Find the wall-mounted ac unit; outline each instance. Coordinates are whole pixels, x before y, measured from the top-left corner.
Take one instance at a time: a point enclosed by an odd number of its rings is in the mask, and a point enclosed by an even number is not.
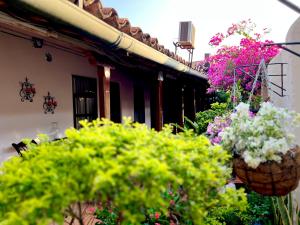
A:
[[[182,48],[194,48],[195,34],[195,28],[191,21],[186,21],[188,22],[180,22],[179,29],[179,43]]]

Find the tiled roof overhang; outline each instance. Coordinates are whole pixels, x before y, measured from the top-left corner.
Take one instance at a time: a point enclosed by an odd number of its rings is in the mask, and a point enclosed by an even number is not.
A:
[[[67,0],[45,0],[41,1],[31,0],[15,0],[14,4],[19,5],[33,12],[37,12],[41,15],[45,16],[46,21],[49,20],[56,22],[67,24],[69,27],[73,27],[77,31],[81,31],[96,39],[103,41],[110,47],[119,48],[147,59],[180,72],[206,79],[206,76],[193,68],[188,67],[186,62],[180,57],[162,46],[158,44],[158,40],[152,37],[148,34],[142,32],[141,28],[137,27],[131,27],[129,19],[119,18],[117,12],[112,8],[104,8],[99,0],[85,0],[83,9],[79,8],[78,6]],[[0,2],[10,2],[8,1],[0,0]]]

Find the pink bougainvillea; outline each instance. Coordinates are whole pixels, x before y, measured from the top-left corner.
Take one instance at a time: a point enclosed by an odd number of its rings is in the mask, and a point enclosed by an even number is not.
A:
[[[272,58],[278,54],[279,50],[277,46],[265,46],[265,44],[274,42],[267,40],[262,40],[264,34],[269,33],[268,29],[263,29],[262,33],[254,32],[255,24],[250,20],[246,21],[242,21],[237,24],[232,24],[232,26],[228,28],[226,34],[218,33],[212,37],[209,43],[212,46],[219,47],[215,55],[210,56],[207,60],[209,62],[210,66],[207,72],[210,85],[208,92],[212,92],[218,90],[222,90],[226,91],[231,89],[234,82],[234,71],[236,67],[255,64],[259,64],[263,58],[267,64]],[[253,78],[240,71],[236,70],[236,78],[240,83],[241,86],[246,92],[252,89]],[[221,46],[221,43],[227,38],[235,34],[241,35],[239,46]],[[253,74],[255,74],[257,67],[245,67],[244,70]],[[259,89],[259,85],[255,88]]]

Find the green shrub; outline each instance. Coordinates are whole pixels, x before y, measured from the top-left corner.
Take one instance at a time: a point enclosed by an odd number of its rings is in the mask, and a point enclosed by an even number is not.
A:
[[[254,192],[250,192],[247,197],[248,201],[248,205],[247,205],[246,209],[241,210],[235,207],[217,207],[210,211],[209,215],[206,220],[208,224],[215,225],[221,224],[230,225],[252,225],[256,224],[267,225],[272,225],[273,217],[272,206],[272,202],[271,197],[265,196],[260,195]]]
[[[185,128],[188,129],[193,129],[196,134],[200,135],[206,132],[208,124],[211,122],[213,122],[215,117],[218,116],[220,116],[224,114],[229,111],[227,103],[220,103],[216,102],[216,103],[211,104],[211,109],[210,109],[203,111],[197,113],[196,116],[195,121],[190,121],[187,117],[185,123]]]
[[[120,211],[122,224],[138,224],[145,219],[146,209],[159,207],[166,216],[169,204],[169,200],[163,197],[163,193],[169,188],[177,189],[183,187],[188,199],[183,216],[196,224],[204,224],[203,219],[214,205],[244,207],[246,200],[243,191],[230,191],[223,194],[219,190],[230,176],[230,172],[225,166],[231,158],[220,146],[211,146],[208,139],[202,135],[196,137],[189,132],[185,132],[179,135],[173,135],[169,126],[161,132],[150,130],[144,125],[137,124],[127,121],[123,124],[115,124],[106,120],[101,121],[97,120],[92,123],[83,122],[81,130],[71,129],[66,130],[67,140],[46,143],[36,146],[31,146],[29,151],[25,152],[22,157],[14,157],[2,166],[0,172],[0,225],[17,225],[48,224],[53,221],[62,224],[65,215],[71,215],[81,222],[81,214],[77,215],[71,206],[77,205],[80,209],[80,203],[95,202],[104,205],[109,201]]]

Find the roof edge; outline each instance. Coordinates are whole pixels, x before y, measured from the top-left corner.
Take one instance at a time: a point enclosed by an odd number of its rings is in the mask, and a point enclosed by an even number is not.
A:
[[[144,58],[178,71],[204,79],[208,79],[206,75],[187,66],[158,51],[128,35],[118,30],[101,20],[82,9],[70,2],[65,0],[46,0],[42,1],[30,0],[16,0],[14,4],[20,4],[25,5],[32,9],[47,15],[55,20],[59,20],[66,24],[82,31],[102,41],[103,41],[116,48],[120,48]]]

